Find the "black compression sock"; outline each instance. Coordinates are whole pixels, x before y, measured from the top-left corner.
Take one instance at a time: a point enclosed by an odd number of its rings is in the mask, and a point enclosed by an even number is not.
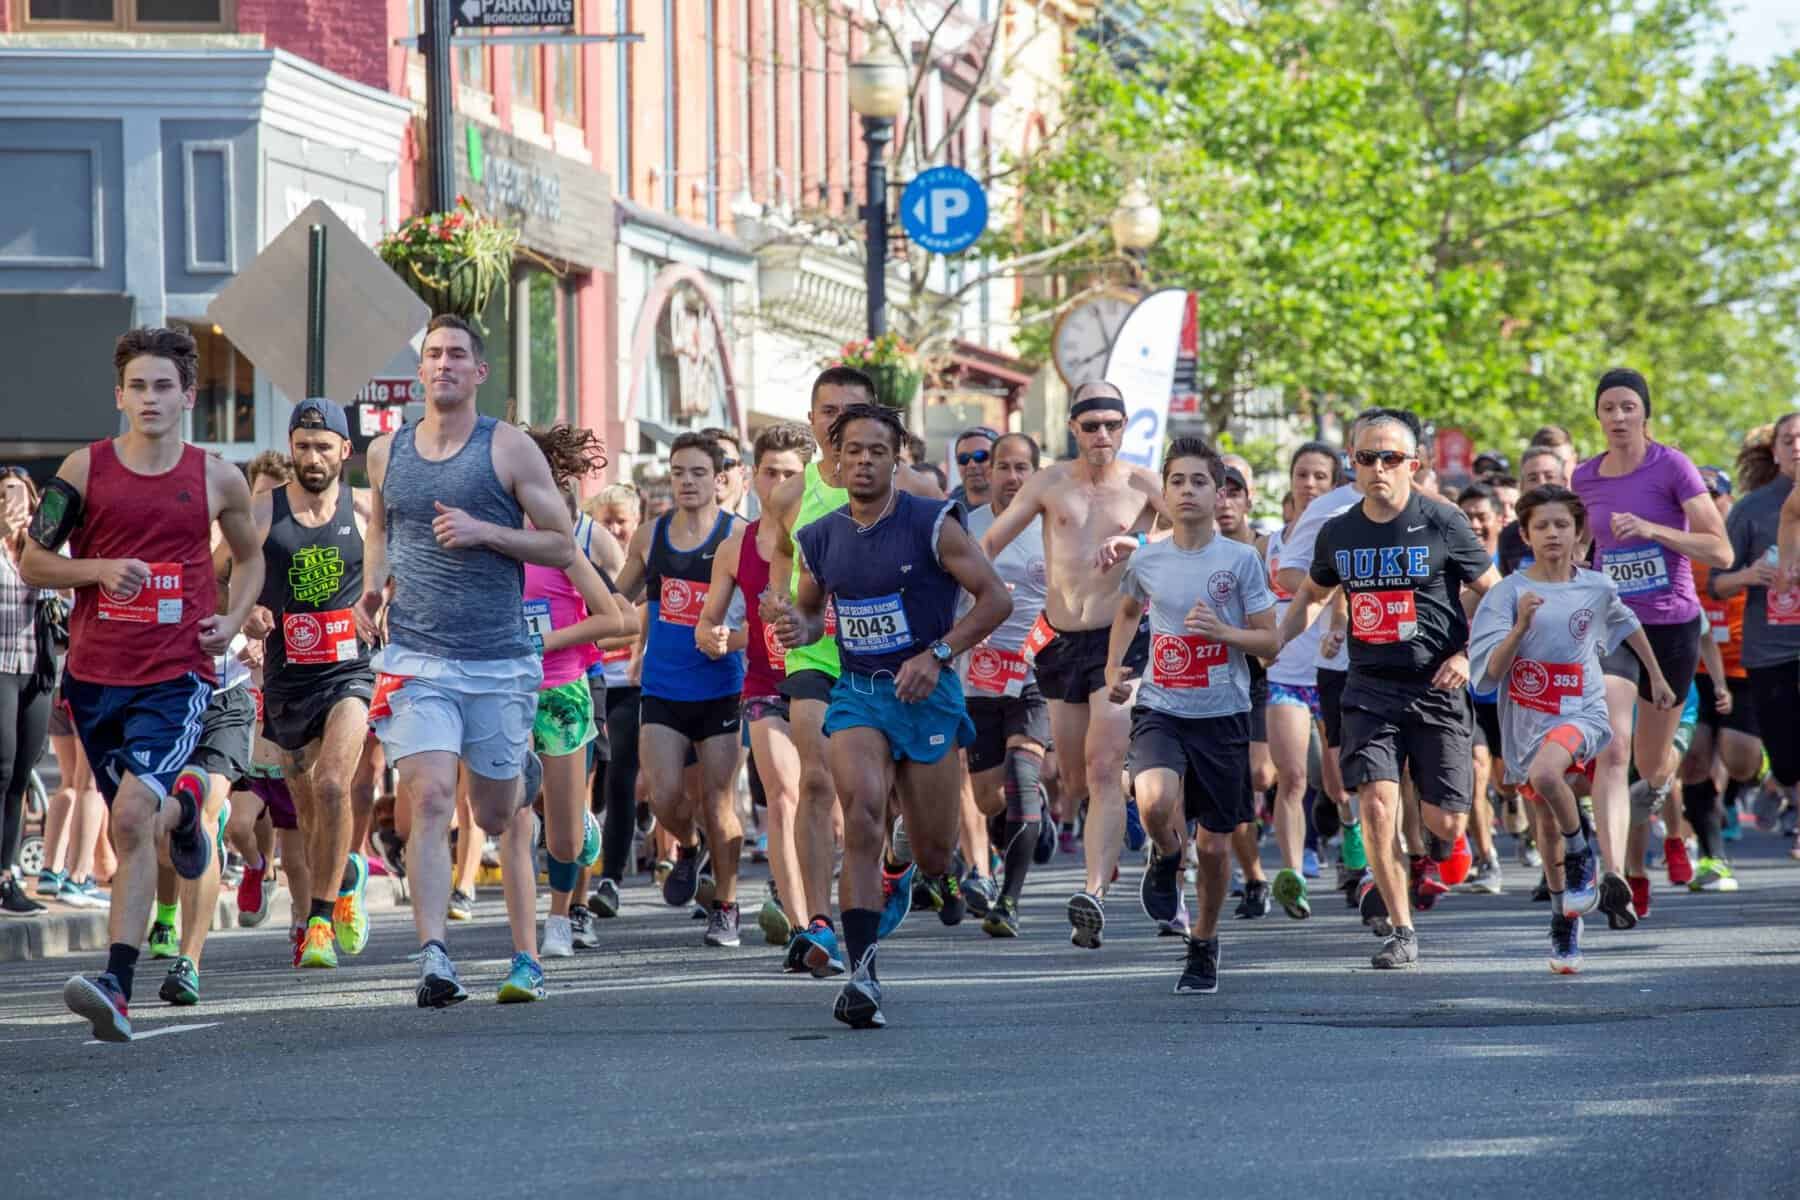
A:
[[[848,909],[842,915],[847,962],[853,971],[862,961],[864,953],[876,945],[881,913],[870,909]],[[870,977],[875,978],[874,965],[872,957],[869,963]]]
[[[108,950],[108,963],[106,971],[117,983],[122,993],[128,1001],[131,997],[136,963],[140,954],[138,948],[122,943],[111,943]]]
[[[1717,787],[1709,776],[1693,784],[1683,785],[1682,794],[1683,809],[1689,823],[1694,829],[1702,857],[1715,858],[1720,857],[1721,823]]]
[[[1007,821],[1004,833],[1004,869],[1003,896],[1018,901],[1032,861],[1040,829],[1040,820],[1034,819],[1027,821]]]
[[[334,904],[332,900],[314,898],[311,902],[308,920],[322,919],[329,922],[332,918]]]

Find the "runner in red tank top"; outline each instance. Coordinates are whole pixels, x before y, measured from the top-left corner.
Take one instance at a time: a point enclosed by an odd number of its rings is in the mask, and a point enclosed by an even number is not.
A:
[[[116,402],[130,425],[124,436],[92,444],[65,459],[39,507],[21,569],[32,586],[76,591],[63,693],[107,804],[120,864],[113,882],[107,970],[95,978],[72,977],[62,990],[67,1007],[90,1021],[100,1041],[130,1041],[128,999],[154,892],[158,843],[167,837],[171,862],[185,879],[205,874],[212,852],[200,815],[207,788],[204,773],[187,768],[210,696],[214,656],[223,653],[240,629],[260,590],[264,567],[247,484],[235,468],[181,441],[182,414],[194,405],[198,352],[190,335],[171,329],[137,329],[120,338],[115,349]],[[227,610],[218,614],[209,531],[217,519],[233,554],[234,567]]]
[[[707,599],[696,628],[696,646],[713,659],[741,646],[746,650],[747,668],[742,692],[744,715],[750,726],[752,762],[767,800],[771,888],[757,919],[768,944],[795,946],[794,932],[803,928],[809,913],[796,851],[794,825],[802,767],[788,727],[788,702],[778,690],[785,673],[784,650],[760,617],[758,602],[771,577],[768,557],[776,531],[761,520],[735,530],[716,553]],[[809,433],[797,424],[777,424],[762,431],[753,447],[753,487],[765,511],[777,486],[802,472],[815,447]],[[747,617],[745,635],[741,640],[724,625],[734,590],[743,591]],[[795,954],[789,954],[783,970],[800,971]]]

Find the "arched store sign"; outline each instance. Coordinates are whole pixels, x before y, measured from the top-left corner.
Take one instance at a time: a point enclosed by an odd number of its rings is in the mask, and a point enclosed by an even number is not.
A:
[[[737,395],[729,336],[716,295],[701,270],[687,264],[671,264],[657,274],[641,307],[634,328],[631,345],[631,379],[624,420],[635,423],[641,410],[645,376],[655,363],[657,334],[672,301],[680,311],[669,311],[673,348],[682,368],[682,380],[703,380],[709,362],[716,362],[722,386],[728,428],[743,429],[742,409]],[[687,302],[690,297],[696,301],[697,313],[688,311]]]

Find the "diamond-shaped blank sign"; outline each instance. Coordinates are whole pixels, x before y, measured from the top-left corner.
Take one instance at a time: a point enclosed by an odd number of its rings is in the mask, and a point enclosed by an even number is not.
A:
[[[208,304],[207,316],[293,403],[306,396],[309,227],[321,224],[326,230],[325,395],[347,406],[364,386],[404,349],[430,319],[430,308],[322,201],[314,201]]]

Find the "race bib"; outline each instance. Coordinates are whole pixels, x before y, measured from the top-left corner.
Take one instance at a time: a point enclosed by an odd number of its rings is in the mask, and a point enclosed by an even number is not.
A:
[[[989,696],[1016,697],[1020,695],[1030,667],[1023,654],[983,645],[974,648],[970,653],[967,675],[968,686],[973,690]]]
[[[1800,588],[1791,588],[1780,592],[1769,590],[1766,595],[1765,608],[1765,621],[1770,626],[1790,626],[1800,625]]]
[[[834,598],[827,596],[824,620],[824,637],[834,637],[837,632],[837,617]]]
[[[1584,688],[1584,666],[1579,663],[1549,663],[1516,657],[1509,674],[1508,687],[1509,699],[1520,706],[1552,715],[1565,715],[1565,701],[1574,700],[1578,705]]]
[[[603,664],[612,665],[628,663],[632,655],[632,646],[622,646],[600,651],[600,660]]]
[[[1152,635],[1150,662],[1152,683],[1162,687],[1176,689],[1201,688],[1212,686],[1214,669],[1228,665],[1228,649],[1224,644],[1195,635],[1159,634]]]
[[[665,576],[662,580],[659,598],[658,619],[666,623],[688,627],[696,626],[705,602],[710,585]]]
[[[325,612],[285,614],[283,618],[283,639],[287,662],[299,665],[322,665],[354,661],[360,653],[352,611],[348,608]]]
[[[1272,592],[1278,602],[1286,603],[1292,601],[1293,593],[1283,588],[1279,582],[1279,560],[1271,558],[1268,565],[1269,584]]]
[[[1719,644],[1729,644],[1731,634],[1725,606],[1703,602],[1702,609],[1711,628],[1712,639]]]
[[[770,666],[777,672],[785,672],[786,648],[776,635],[772,625],[763,622],[762,629],[765,652]]]
[[[1359,640],[1370,645],[1394,644],[1412,640],[1417,630],[1414,594],[1412,589],[1361,591],[1351,595],[1349,603],[1350,633]]]
[[[1034,663],[1036,656],[1058,635],[1041,611],[1039,616],[1030,629],[1022,648],[1022,655],[1027,663]]]
[[[1652,544],[1628,548],[1616,548],[1603,553],[1603,566],[1606,574],[1612,579],[1622,596],[1645,596],[1666,590],[1671,586],[1666,558],[1662,546]]]
[[[101,587],[96,611],[99,619],[133,623],[178,624],[182,617],[182,590],[183,568],[179,562],[147,563],[150,574],[143,584],[128,594],[118,594]]]
[[[544,654],[545,640],[554,628],[550,611],[550,601],[546,598],[524,600],[523,607],[525,621],[536,653],[541,656]]]
[[[369,719],[374,720],[390,717],[394,714],[390,703],[393,695],[404,687],[413,677],[393,675],[379,672],[376,675],[369,708]]]
[[[837,607],[839,643],[844,649],[857,654],[880,654],[910,649],[915,643],[898,592],[888,595],[847,601]]]

